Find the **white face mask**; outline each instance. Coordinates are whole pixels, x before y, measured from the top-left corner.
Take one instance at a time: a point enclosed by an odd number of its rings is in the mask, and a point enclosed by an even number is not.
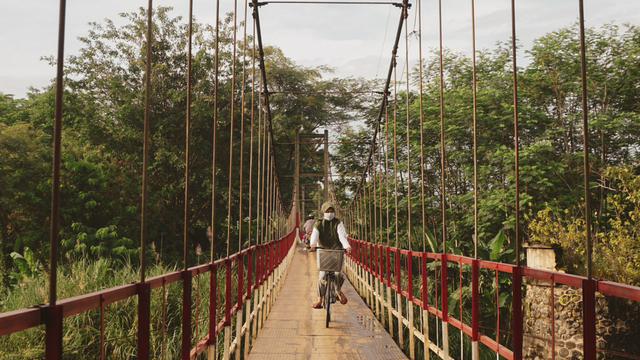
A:
[[[330,221],[335,218],[335,213],[331,212],[326,212],[328,213],[324,213],[324,219],[328,221]]]

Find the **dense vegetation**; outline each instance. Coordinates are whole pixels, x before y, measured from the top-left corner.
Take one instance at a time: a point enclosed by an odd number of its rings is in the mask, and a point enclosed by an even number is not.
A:
[[[551,32],[533,42],[533,48],[526,50],[528,64],[518,69],[520,209],[524,215],[521,222],[525,241],[560,245],[564,250],[564,269],[579,273],[584,271],[584,227],[583,134],[578,25]],[[640,241],[637,222],[640,134],[640,29],[634,26],[609,25],[587,31],[587,64],[589,136],[592,218],[594,226],[596,276],[640,285]],[[505,250],[514,247],[515,206],[514,161],[514,138],[512,64],[510,44],[498,43],[494,50],[484,50],[477,53],[478,202],[480,250],[500,233],[505,234]],[[461,53],[444,51],[444,118],[446,153],[446,198],[448,239],[452,239],[450,251],[473,257],[474,211],[473,154],[472,60]],[[424,176],[427,240],[427,250],[436,252],[441,241],[441,202],[439,59],[435,51],[425,60],[423,74],[424,92],[421,100],[417,91],[409,93],[409,100],[412,225],[416,231],[412,237],[414,249],[423,249],[421,204],[420,139],[420,99],[424,110]],[[392,96],[387,119],[381,130],[383,139],[388,138],[391,218],[389,224],[395,224],[394,178],[398,179],[398,219],[407,219],[407,192],[406,91]],[[344,143],[332,159],[341,174],[363,169],[369,147]],[[335,181],[337,189],[345,185],[353,191],[359,178],[343,177]],[[373,131],[369,128],[347,134],[346,138],[369,138]],[[400,245],[406,249],[406,221],[398,228]],[[386,190],[383,176],[382,184],[369,191],[383,197]],[[419,73],[416,67],[411,81],[417,86]],[[392,245],[395,240],[395,227],[389,230]],[[381,221],[386,229],[386,208]],[[393,164],[394,148],[399,162]],[[383,147],[382,168],[386,161]],[[373,202],[367,192],[367,201]]]

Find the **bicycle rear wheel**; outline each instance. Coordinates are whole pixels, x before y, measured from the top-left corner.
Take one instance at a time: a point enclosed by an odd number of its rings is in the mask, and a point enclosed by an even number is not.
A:
[[[326,328],[330,327],[329,326],[329,323],[331,319],[330,307],[331,305],[331,296],[333,289],[333,280],[331,276],[327,276],[326,279],[326,287],[324,299],[324,302],[326,314]]]

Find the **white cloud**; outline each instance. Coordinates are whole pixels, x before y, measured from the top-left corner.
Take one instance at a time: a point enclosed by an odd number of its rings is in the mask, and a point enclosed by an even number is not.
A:
[[[307,66],[327,64],[337,68],[336,76],[386,77],[393,38],[397,28],[400,9],[390,5],[331,5],[269,4],[260,8],[264,44],[277,45],[294,61]],[[14,1],[4,0],[0,14],[0,45],[4,52],[0,60],[0,91],[23,97],[29,86],[43,87],[55,76],[55,70],[39,58],[57,53],[58,21],[58,2],[49,0],[28,0]],[[523,46],[528,47],[533,39],[576,21],[578,17],[578,2],[574,0],[517,0],[517,36]],[[89,22],[101,22],[106,18],[118,21],[118,13],[136,11],[140,7],[147,7],[147,0],[84,0],[67,3],[66,55],[77,52],[80,46],[77,37],[86,34]],[[475,0],[476,30],[477,49],[493,48],[496,41],[508,41],[511,34],[510,2],[506,0]],[[443,41],[447,47],[470,54],[471,50],[470,0],[443,0]],[[637,22],[637,15],[640,11],[640,1],[616,0],[585,0],[585,16],[587,26],[597,26],[614,20],[619,24],[626,22]],[[438,2],[434,0],[422,0],[423,55],[431,48],[438,46]],[[215,22],[215,1],[194,0],[194,13],[199,22]],[[173,6],[175,15],[187,16],[188,1],[154,0],[154,6]],[[408,22],[409,31],[418,30],[415,21],[416,0],[414,0]],[[233,10],[233,2],[220,1],[222,15]],[[412,40],[410,58],[416,59],[418,50],[416,40]],[[244,18],[244,3],[238,2],[239,17]],[[404,57],[404,38],[398,52]]]

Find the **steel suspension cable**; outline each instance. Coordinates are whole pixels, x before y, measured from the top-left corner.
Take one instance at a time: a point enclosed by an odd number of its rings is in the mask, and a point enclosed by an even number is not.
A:
[[[377,183],[376,179],[377,173],[375,163],[376,158],[374,152],[374,156],[372,160],[373,166],[372,165],[373,170],[373,174],[372,178],[373,184],[373,195],[372,199],[373,205],[373,239],[376,244],[378,240],[377,233],[378,235],[377,227],[378,229],[377,213],[376,209],[377,189]],[[377,129],[375,130],[376,135],[373,140],[375,142],[377,138]]]
[[[215,52],[214,95],[214,100],[212,132],[212,174],[211,197],[211,215],[210,234],[211,238],[210,253],[210,263],[213,264],[214,260],[216,240],[215,220],[216,196],[216,158],[217,136],[218,110],[218,93],[219,71],[219,46],[220,0],[216,0],[216,16],[215,39]],[[217,315],[218,297],[218,293],[216,284],[217,280],[214,271],[211,271],[209,297],[209,311],[210,317],[213,321],[209,320],[209,334],[215,334],[217,322]],[[210,335],[209,344],[211,350],[212,344],[217,344],[217,339],[211,339],[215,336]],[[164,341],[163,343],[163,355],[164,353]],[[163,333],[163,341],[164,339],[164,331]]]
[[[233,28],[233,34],[232,39],[233,43],[231,73],[232,71],[231,82],[230,105],[230,131],[229,150],[228,195],[227,204],[228,202],[227,225],[227,252],[226,256],[230,257],[230,243],[231,221],[231,209],[232,187],[233,152],[234,124],[235,111],[234,107],[235,101],[235,80],[236,58],[236,54],[237,46],[236,48],[237,26],[237,0],[234,0],[234,4],[233,19],[234,23]]]
[[[239,210],[238,225],[238,252],[242,251],[242,232],[243,214],[242,210],[243,200],[243,187],[244,149],[244,144],[245,140],[244,136],[245,118],[245,99],[246,77],[246,55],[247,33],[247,10],[248,6],[245,0],[244,14],[243,31],[242,67],[242,82],[240,108],[241,108],[240,131],[240,146],[239,177],[239,197],[238,206]]]
[[[265,220],[267,221],[266,236],[266,242],[270,241],[272,237],[272,215],[273,183],[273,176],[272,169],[273,171],[272,156],[271,151],[269,151],[269,154],[267,158],[267,169],[266,167],[267,175],[267,185],[266,189],[267,193],[266,206],[266,215]],[[267,149],[271,150],[271,137],[270,135],[266,139],[268,143]]]
[[[443,54],[442,31],[442,0],[438,0],[439,8],[438,7],[439,19],[439,69],[440,77],[439,81],[440,105],[440,124],[441,160],[441,199],[442,233],[442,253],[446,254],[446,240],[447,236],[446,221],[446,188],[445,186],[446,180],[445,164],[446,152],[444,126],[444,83],[443,76],[444,72],[443,67]]]
[[[189,0],[189,5],[188,43],[187,66],[187,91],[186,98],[186,127],[185,131],[186,135],[185,156],[185,181],[184,204],[184,224],[183,229],[184,233],[183,238],[183,264],[185,272],[188,268],[188,247],[189,215],[189,186],[190,164],[189,160],[190,154],[190,141],[191,103],[191,87],[192,53],[193,12],[193,0]]]
[[[579,16],[580,38],[581,79],[581,88],[582,94],[581,98],[582,104],[583,132],[583,173],[584,187],[585,209],[585,235],[586,239],[585,252],[587,272],[587,279],[592,281],[592,251],[591,228],[591,205],[590,180],[589,145],[589,133],[587,91],[587,77],[586,73],[587,69],[586,58],[585,33],[584,22],[585,24],[584,13],[584,0],[579,0]],[[592,344],[588,347],[592,348]]]
[[[257,207],[257,216],[256,239],[256,244],[262,244],[263,234],[262,228],[264,223],[263,219],[264,213],[263,214],[264,200],[264,191],[263,187],[264,181],[264,168],[263,164],[264,152],[264,139],[263,134],[264,128],[263,123],[264,119],[263,108],[259,106],[258,110],[258,164],[257,193],[256,197]]]
[[[372,181],[371,174],[369,174],[369,181],[366,183],[369,184],[365,187],[369,190],[367,190],[367,201],[368,213],[369,233],[368,231],[369,238],[369,242],[371,242],[375,240],[374,238],[375,232],[373,227],[374,223],[372,205]]]
[[[394,60],[394,111],[393,116],[394,120],[393,137],[394,163],[394,188],[395,210],[395,247],[398,247],[399,238],[398,229],[398,185],[397,156],[397,77],[396,64]]]
[[[385,163],[384,167],[385,175],[385,192],[386,206],[385,204],[386,212],[386,230],[387,238],[386,245],[389,246],[390,244],[390,226],[389,203],[389,176],[388,172],[389,166],[389,160],[388,137],[389,130],[388,127],[389,120],[388,107],[388,98],[389,97],[385,96],[385,122],[384,143]]]
[[[408,10],[405,6],[403,10],[405,18],[404,24],[405,30],[405,57],[406,79],[406,131],[407,153],[407,234],[408,250],[412,251],[411,226],[411,154],[410,131],[410,116],[409,101],[410,93],[409,70],[409,58],[408,27],[406,19],[408,15]]]
[[[446,241],[447,237],[446,218],[446,189],[445,185],[446,181],[446,176],[445,165],[446,153],[444,125],[444,83],[443,76],[444,72],[443,67],[443,53],[442,30],[442,0],[438,0],[439,32],[439,70],[440,76],[439,80],[440,106],[440,128],[441,156],[441,205],[442,227],[442,253],[447,254]],[[443,344],[446,344],[447,340],[445,338],[444,329],[447,327],[444,317],[441,321],[443,332]],[[435,302],[436,308],[438,301],[438,287],[436,284],[435,289]],[[436,331],[436,341],[440,347],[440,340],[439,331]],[[448,348],[445,347],[445,357],[448,357]],[[445,301],[444,300],[440,302],[444,308]],[[437,270],[434,266],[436,278],[437,280]],[[436,317],[436,328],[438,321],[439,317]]]
[[[471,13],[472,35],[472,85],[473,117],[473,137],[474,181],[474,258],[477,259],[478,255],[478,210],[478,168],[477,149],[478,145],[477,126],[477,113],[476,109],[477,101],[476,96],[477,87],[476,64],[476,47],[475,24],[475,16],[474,5],[475,1],[471,0]]]
[[[212,263],[214,262],[215,244],[216,237],[215,224],[215,211],[216,203],[215,198],[216,190],[215,192],[216,184],[216,158],[217,136],[218,110],[218,93],[219,71],[219,26],[220,0],[216,0],[216,16],[215,39],[215,57],[214,94],[213,125],[212,123],[213,130],[212,149],[212,179],[211,202],[212,211],[211,212],[211,238],[210,261]]]
[[[140,266],[140,281],[145,283],[146,266],[145,255],[147,227],[146,221],[147,215],[147,180],[149,143],[150,121],[150,97],[151,65],[152,19],[153,8],[152,0],[149,0],[147,14],[146,52],[145,85],[145,102],[144,119],[143,142],[143,164],[141,206],[141,215]],[[56,270],[56,266],[51,264],[50,274],[54,277]],[[52,226],[57,217],[52,217]],[[55,296],[52,303],[50,299],[51,305],[55,305]],[[57,63],[63,63],[60,58]],[[53,287],[55,289],[55,281]],[[51,249],[55,249],[53,246]]]
[[[382,223],[383,215],[382,208],[383,210],[382,197],[382,191],[383,187],[382,180],[382,173],[383,175],[382,168],[381,154],[382,144],[382,133],[378,130],[378,135],[379,139],[377,140],[378,144],[377,150],[378,160],[378,183],[379,189],[378,193],[379,197],[379,222],[380,226],[379,233],[379,243],[383,245],[383,227]],[[385,123],[388,121],[385,117]],[[381,124],[378,125],[381,127]]]
[[[520,266],[520,211],[519,206],[520,202],[519,189],[519,121],[518,117],[517,72],[517,52],[516,33],[515,0],[511,0],[512,35],[512,54],[513,76],[513,95],[514,127],[514,150],[515,184],[515,242],[516,266]]]
[[[423,137],[424,133],[424,124],[423,101],[423,74],[422,51],[422,43],[421,0],[417,0],[418,24],[418,32],[419,64],[419,106],[420,128],[420,156],[421,178],[421,195],[422,225],[422,251],[426,252],[426,226],[425,203],[425,180],[424,157],[424,141]],[[423,301],[427,301],[424,298]]]
[[[255,100],[255,89],[256,85],[255,80],[255,20],[253,20],[253,32],[252,57],[251,84],[251,110],[250,115],[251,119],[250,130],[250,150],[249,173],[248,214],[249,218],[247,231],[248,231],[247,237],[248,241],[248,248],[250,248],[252,244],[251,240],[253,235],[251,234],[253,213],[252,214],[253,194],[253,170],[254,148],[254,138]],[[245,28],[247,19],[246,8],[245,9]],[[245,44],[246,42],[246,29],[245,31]],[[251,259],[247,260],[251,262]]]

